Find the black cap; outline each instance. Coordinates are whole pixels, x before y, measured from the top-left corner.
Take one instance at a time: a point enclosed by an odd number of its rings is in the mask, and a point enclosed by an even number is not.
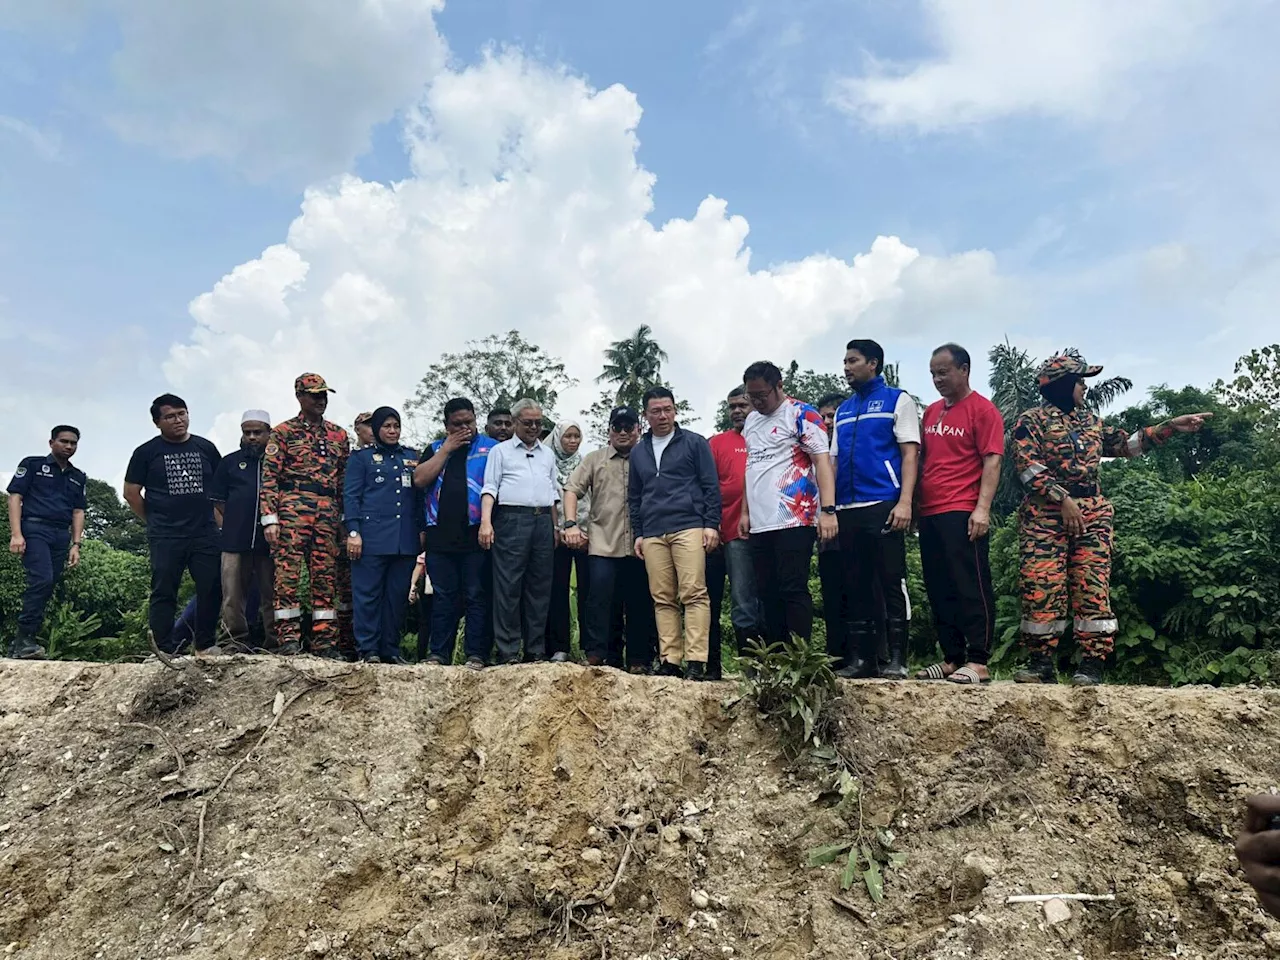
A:
[[[620,406],[615,408],[610,412],[609,423],[610,428],[618,428],[620,424],[628,428],[639,424],[639,416],[633,408],[626,406]]]

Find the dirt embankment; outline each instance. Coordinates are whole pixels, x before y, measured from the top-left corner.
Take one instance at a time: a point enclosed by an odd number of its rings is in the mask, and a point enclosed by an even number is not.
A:
[[[887,874],[884,903],[873,905],[864,888],[838,889],[843,860],[813,869],[804,862],[809,849],[849,838],[857,818],[806,769],[786,762],[773,732],[727,684],[695,684],[559,665],[467,671],[242,658],[187,667],[0,662],[0,952],[20,958],[649,958],[1101,958],[1254,958],[1280,952],[1280,927],[1260,914],[1234,865],[1230,842],[1243,796],[1280,782],[1280,695],[1264,691],[990,688],[876,682],[844,685],[838,742],[860,769],[864,830],[891,825],[907,863]],[[1073,905],[1052,924],[1039,904],[1005,904],[1011,893],[1113,893],[1116,900]]]

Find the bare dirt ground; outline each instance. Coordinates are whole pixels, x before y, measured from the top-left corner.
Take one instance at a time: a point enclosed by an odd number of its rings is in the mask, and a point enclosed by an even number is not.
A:
[[[1280,953],[1280,928],[1257,909],[1230,851],[1243,796],[1280,783],[1280,693],[1255,690],[990,687],[871,682],[843,685],[838,742],[860,770],[865,827],[891,825],[908,861],[886,877],[884,902],[875,906],[861,886],[839,891],[841,863],[808,867],[807,850],[849,836],[850,822],[808,767],[787,761],[773,730],[729,684],[692,684],[561,664],[485,671],[237,658],[172,671],[162,666],[0,662],[0,954],[24,958],[581,958],[913,958],[1255,958]],[[1009,894],[1114,893],[1115,901],[1073,904],[1051,924],[1041,904],[1006,904]]]

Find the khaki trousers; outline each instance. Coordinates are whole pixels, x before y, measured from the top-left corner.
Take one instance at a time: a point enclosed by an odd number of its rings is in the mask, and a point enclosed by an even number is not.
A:
[[[248,638],[248,625],[246,615],[246,603],[251,582],[257,582],[260,614],[266,635],[270,638],[274,607],[274,570],[272,556],[265,554],[223,552],[221,568],[222,596],[221,619],[223,627],[232,640],[242,643]]]
[[[696,528],[643,539],[644,560],[655,611],[659,640],[660,659],[666,663],[678,665],[683,661],[707,663],[710,626],[710,605],[706,582],[706,556],[701,528]],[[683,641],[680,606],[684,608]]]

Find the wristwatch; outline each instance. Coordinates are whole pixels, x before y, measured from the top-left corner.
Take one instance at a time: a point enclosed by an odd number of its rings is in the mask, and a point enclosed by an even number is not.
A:
[[[349,539],[359,538],[361,534],[357,531],[350,531],[348,535]]]
[[[822,513],[829,515],[836,515],[837,510],[835,505],[825,505],[820,508]]]
[[[577,521],[573,519],[569,519],[564,521],[563,520],[562,529],[567,529],[572,528],[577,526]]]

